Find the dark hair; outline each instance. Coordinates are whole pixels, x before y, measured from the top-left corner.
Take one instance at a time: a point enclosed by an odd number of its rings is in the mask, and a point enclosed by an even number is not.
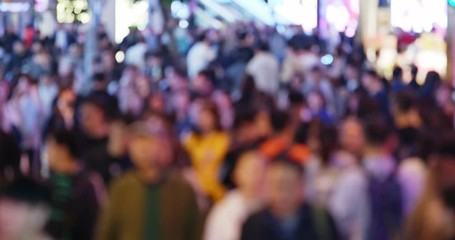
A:
[[[280,167],[284,167],[294,171],[298,174],[299,178],[302,178],[304,174],[304,167],[296,161],[286,158],[278,158],[273,160],[268,164],[268,168]]]
[[[93,73],[92,80],[95,82],[104,82],[106,79],[106,75],[103,73],[95,73],[94,75]]]
[[[275,132],[280,132],[284,130],[288,125],[290,120],[290,116],[288,112],[287,111],[275,110],[271,112],[271,124]]]
[[[203,32],[198,34],[196,38],[197,42],[199,42],[206,41],[208,38],[208,31],[206,30],[207,31],[203,31]]]
[[[49,135],[48,139],[50,139],[54,141],[59,145],[61,145],[67,148],[71,156],[75,158],[79,158],[81,153],[79,144],[77,139],[77,135],[72,131],[64,130],[56,130],[58,131],[51,132]]]
[[[216,87],[216,74],[214,70],[212,69],[204,69],[199,72],[198,75],[200,75],[204,77],[211,83],[213,87]]]
[[[289,96],[288,94],[288,99],[291,106],[302,104],[306,104],[306,100],[303,94],[297,91],[290,91]]]
[[[395,78],[401,78],[403,75],[403,69],[401,67],[397,66],[395,66],[393,70],[393,72],[392,77]]]
[[[207,111],[211,113],[213,115],[215,123],[215,129],[218,130],[222,130],[221,119],[220,115],[219,110],[216,105],[216,104],[211,101],[208,100],[203,102],[201,107],[201,111]],[[197,134],[197,131],[196,132]]]
[[[323,125],[319,133],[319,140],[320,144],[319,151],[322,162],[325,165],[327,165],[331,159],[333,153],[337,150],[339,146],[338,139],[339,139],[338,135],[338,131],[336,127],[325,125]]]
[[[371,70],[368,70],[364,71],[364,75],[370,76],[375,78],[378,79],[379,79],[379,77],[376,71],[369,69]]]
[[[436,154],[440,156],[449,157],[455,158],[455,132],[451,131],[446,133],[439,137],[439,140],[436,146]]]
[[[260,51],[268,52],[270,49],[269,44],[265,42],[261,41],[262,42],[257,43],[256,49]]]
[[[21,202],[24,202],[33,205],[50,205],[51,199],[50,190],[44,185],[38,182],[28,178],[19,178],[10,184],[6,189],[1,196],[2,198],[6,198]]]
[[[238,129],[243,126],[247,124],[253,123],[256,119],[258,112],[254,109],[248,109],[240,108],[236,110],[236,112],[235,117],[233,123],[233,129]]]
[[[404,112],[406,112],[410,110],[414,107],[416,106],[416,99],[412,93],[410,92],[405,91],[397,94],[395,101],[397,105],[399,111]]]
[[[309,136],[310,128],[309,123],[301,123],[297,128],[295,133],[294,136],[294,142],[298,144],[307,144],[307,143]]]
[[[366,138],[369,143],[373,145],[381,145],[387,142],[391,134],[391,130],[387,123],[386,119],[381,115],[379,114],[372,114],[366,118],[364,122],[364,126]]]

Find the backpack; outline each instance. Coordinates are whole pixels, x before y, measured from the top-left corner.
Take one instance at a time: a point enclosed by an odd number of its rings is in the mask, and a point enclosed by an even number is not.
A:
[[[371,176],[369,177],[368,190],[370,206],[370,219],[368,231],[368,240],[384,240],[393,239],[397,237],[399,233],[403,219],[403,204],[401,192],[401,187],[397,179],[395,174],[391,174],[385,179],[378,179]]]

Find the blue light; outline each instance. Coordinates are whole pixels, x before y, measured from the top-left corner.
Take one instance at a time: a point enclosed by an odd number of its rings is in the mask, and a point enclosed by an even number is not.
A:
[[[450,6],[455,7],[455,0],[448,0],[449,7]]]
[[[333,63],[334,59],[332,55],[328,54],[324,55],[321,59],[321,63],[324,65],[331,65]]]

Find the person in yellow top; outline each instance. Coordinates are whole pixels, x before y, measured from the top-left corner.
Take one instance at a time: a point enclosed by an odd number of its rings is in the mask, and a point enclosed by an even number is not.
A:
[[[207,197],[213,202],[221,200],[224,195],[225,191],[220,179],[220,170],[228,150],[230,140],[228,134],[222,130],[219,117],[218,110],[212,102],[208,101],[204,101],[197,107],[194,121],[195,129],[183,138],[183,145],[189,156],[191,162],[193,173],[193,184],[199,193]]]

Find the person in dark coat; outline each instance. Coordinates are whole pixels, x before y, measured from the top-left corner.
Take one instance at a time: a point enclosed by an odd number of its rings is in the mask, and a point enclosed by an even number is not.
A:
[[[303,170],[300,164],[290,160],[275,160],[269,164],[266,174],[266,207],[261,211],[249,217],[243,226],[241,240],[254,240],[258,239],[265,240],[287,240],[310,239],[314,240],[323,239],[339,239],[337,230],[331,216],[326,212],[308,204],[306,202],[303,196]]]

